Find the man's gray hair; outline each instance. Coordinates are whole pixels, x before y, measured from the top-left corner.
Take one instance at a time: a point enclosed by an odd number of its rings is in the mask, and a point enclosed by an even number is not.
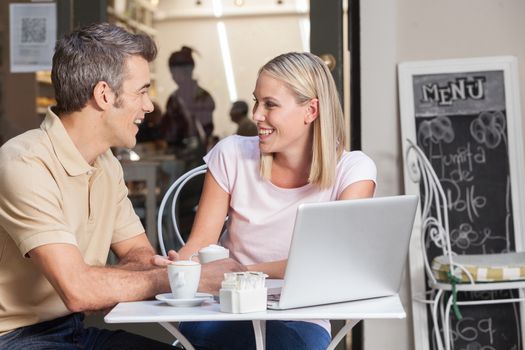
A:
[[[125,75],[125,63],[127,58],[131,56],[139,56],[150,62],[154,60],[157,54],[157,48],[153,39],[146,35],[129,33],[123,28],[106,23],[96,23],[76,30],[65,36],[56,43],[51,76],[57,102],[55,113],[68,113],[81,110],[93,95],[94,88],[99,81],[106,81],[118,98]]]

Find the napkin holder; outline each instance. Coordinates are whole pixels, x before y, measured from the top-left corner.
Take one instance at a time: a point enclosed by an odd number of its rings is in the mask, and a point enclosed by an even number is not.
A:
[[[220,312],[233,313],[244,313],[257,312],[266,310],[267,304],[267,289],[265,286],[265,274],[258,272],[243,272],[239,273],[226,273],[219,292],[220,308]]]

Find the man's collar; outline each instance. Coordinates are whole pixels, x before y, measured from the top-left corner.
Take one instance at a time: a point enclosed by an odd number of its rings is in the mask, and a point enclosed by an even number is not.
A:
[[[87,173],[95,169],[88,164],[76,147],[66,130],[59,117],[49,107],[46,116],[40,127],[44,131],[47,133],[57,157],[66,171],[71,176],[76,176]]]

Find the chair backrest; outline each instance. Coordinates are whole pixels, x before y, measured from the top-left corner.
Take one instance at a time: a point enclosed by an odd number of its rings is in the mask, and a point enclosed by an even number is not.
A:
[[[167,205],[167,208],[168,217],[173,226],[173,231],[178,242],[182,247],[185,243],[180,230],[177,214],[177,203],[183,188],[191,180],[198,176],[206,173],[208,165],[204,164],[188,171],[179,177],[168,189],[164,195],[159,207],[157,222],[157,230],[160,249],[163,255],[167,255],[166,246],[164,240],[163,224],[165,215],[165,209]]]
[[[451,246],[449,231],[448,210],[448,205],[446,196],[441,184],[430,162],[422,150],[411,140],[407,139],[409,145],[406,152],[408,172],[412,181],[420,184],[422,205],[421,216],[421,244],[425,267],[428,276],[435,284],[436,280],[431,269],[429,259],[426,248],[426,244],[429,238],[441,250],[443,255],[447,258],[450,270],[454,272],[454,266],[462,268],[453,262],[453,253]]]

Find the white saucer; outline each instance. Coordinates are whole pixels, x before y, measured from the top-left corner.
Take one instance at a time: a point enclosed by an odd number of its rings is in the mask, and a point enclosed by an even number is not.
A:
[[[174,299],[172,293],[165,293],[156,295],[156,299],[165,302],[171,306],[182,307],[188,307],[197,306],[201,304],[207,300],[213,300],[213,295],[206,293],[196,293],[195,298],[183,299]]]

